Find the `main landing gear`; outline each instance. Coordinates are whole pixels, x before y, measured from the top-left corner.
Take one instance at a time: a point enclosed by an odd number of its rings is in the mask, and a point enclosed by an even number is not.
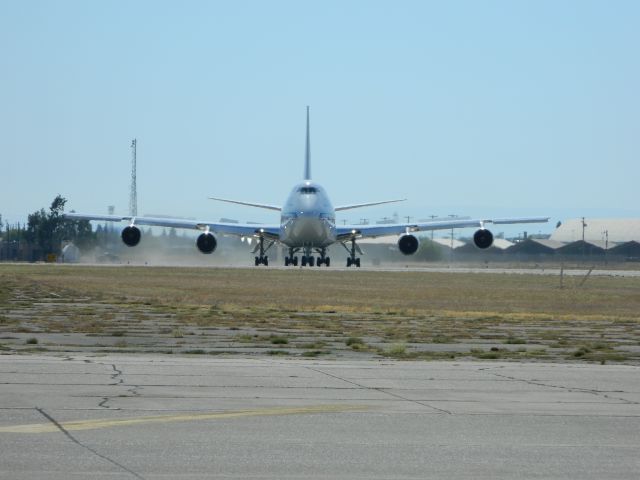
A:
[[[266,253],[274,244],[276,242],[272,241],[265,247],[264,244],[264,236],[260,236],[258,243],[253,251],[253,253],[259,252],[259,256],[255,256],[255,266],[263,265],[268,267],[268,257]]]
[[[344,241],[342,244],[349,254],[349,256],[347,259],[347,267],[356,266],[358,269],[361,265],[360,258],[356,256],[356,253],[363,255],[363,253],[359,246],[356,244],[356,240],[355,236],[351,238],[351,246],[347,247],[346,243]]]
[[[347,260],[347,267],[353,266],[358,267],[362,266],[361,265],[360,262],[360,258],[353,258],[353,259],[348,257]]]
[[[294,255],[301,250],[305,253],[300,258],[300,266],[312,266],[316,265],[319,267],[323,265],[330,266],[330,257],[326,256],[326,248],[316,249],[315,250],[320,256],[316,259],[312,254],[313,251],[311,247],[304,247],[303,249],[299,248],[289,248],[289,255],[285,257],[285,266],[298,266],[298,257]]]

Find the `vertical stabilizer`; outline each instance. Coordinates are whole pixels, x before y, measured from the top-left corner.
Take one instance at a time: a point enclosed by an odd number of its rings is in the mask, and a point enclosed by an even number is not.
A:
[[[310,157],[310,136],[309,113],[309,106],[307,106],[306,129],[306,144],[305,159],[305,163],[304,180],[311,180]]]

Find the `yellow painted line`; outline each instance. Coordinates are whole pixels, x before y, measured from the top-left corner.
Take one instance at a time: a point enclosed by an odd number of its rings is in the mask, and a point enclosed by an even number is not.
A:
[[[201,413],[170,415],[136,417],[117,419],[101,419],[61,422],[59,423],[66,431],[74,431],[87,430],[154,423],[182,422],[263,416],[277,416],[322,413],[334,413],[352,411],[361,411],[371,408],[363,405],[321,405],[319,406],[284,408],[286,407],[209,413]],[[0,427],[0,433],[43,433],[60,432],[59,428],[52,423],[41,423]]]

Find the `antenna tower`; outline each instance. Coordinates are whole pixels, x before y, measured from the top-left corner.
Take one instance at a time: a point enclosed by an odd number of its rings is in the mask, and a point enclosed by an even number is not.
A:
[[[131,184],[130,197],[129,212],[131,216],[137,216],[137,197],[136,174],[136,149],[137,141],[134,137],[131,144],[132,158]]]

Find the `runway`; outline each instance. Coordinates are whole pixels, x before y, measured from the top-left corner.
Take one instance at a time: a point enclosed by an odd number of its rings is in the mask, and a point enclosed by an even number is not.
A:
[[[559,276],[583,277],[587,275],[597,277],[617,277],[636,278],[640,277],[640,268],[634,269],[629,268],[624,269],[599,265],[593,268],[588,264],[583,267],[561,268],[555,265],[547,266],[543,263],[536,266],[514,267],[503,267],[498,264],[469,266],[463,266],[455,264],[443,265],[416,263],[405,264],[399,263],[386,263],[382,265],[374,265],[364,262],[361,268],[343,266],[343,262],[335,263],[330,267],[295,267],[272,263],[267,267],[256,267],[250,264],[239,263],[222,263],[214,265],[188,262],[180,263],[160,262],[143,262],[122,264],[82,263],[83,266],[112,268],[117,267],[127,268],[132,266],[157,267],[174,267],[252,270],[265,268],[273,270],[293,271],[298,270],[310,270],[322,272],[340,271],[348,272],[352,271],[395,272],[421,272],[467,274],[502,274]],[[59,264],[62,266],[75,264]]]
[[[635,479],[640,468],[640,368],[616,365],[511,363],[352,361],[151,356],[0,356],[0,478],[23,479],[113,478],[164,479],[237,478],[368,479],[467,478],[515,479],[526,478]]]

